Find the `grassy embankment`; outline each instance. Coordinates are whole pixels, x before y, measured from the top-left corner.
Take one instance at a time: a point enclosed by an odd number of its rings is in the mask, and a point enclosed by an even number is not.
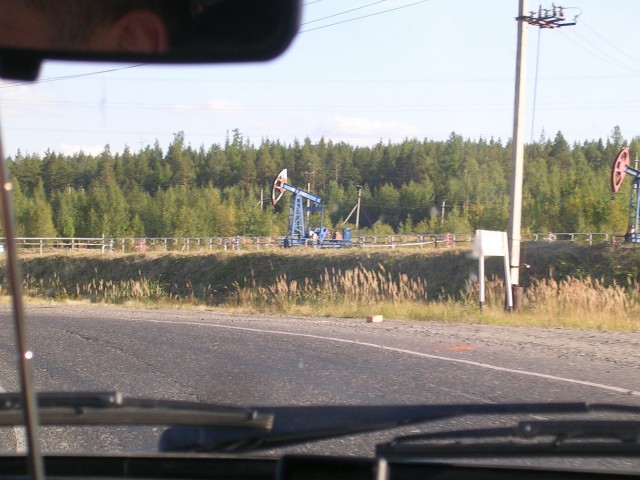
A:
[[[485,308],[480,313],[477,300],[477,261],[468,257],[468,250],[425,249],[369,250],[352,249],[325,251],[306,249],[275,250],[266,252],[224,252],[212,254],[160,254],[110,255],[54,254],[23,258],[24,292],[31,298],[49,301],[80,301],[180,307],[207,306],[236,311],[299,315],[357,317],[380,314],[389,319],[407,319],[635,331],[640,317],[640,248],[633,245],[587,246],[559,242],[523,244],[523,261],[531,265],[531,269],[522,271],[521,283],[526,287],[522,310],[516,314],[505,314],[501,259],[487,259],[486,272],[489,278]],[[1,266],[2,293],[7,293],[6,270]]]

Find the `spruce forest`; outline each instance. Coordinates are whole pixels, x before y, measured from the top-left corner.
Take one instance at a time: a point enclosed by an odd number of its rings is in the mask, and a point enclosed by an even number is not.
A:
[[[287,229],[288,197],[274,208],[270,202],[272,180],[281,169],[288,168],[290,184],[321,196],[326,207],[324,226],[339,229],[357,202],[358,185],[362,185],[361,230],[367,234],[410,233],[470,233],[476,229],[507,230],[512,144],[494,140],[467,140],[454,133],[445,141],[407,139],[400,143],[379,143],[369,148],[323,140],[313,144],[309,139],[286,144],[266,139],[254,146],[235,129],[223,145],[193,147],[186,143],[184,132],[177,133],[165,152],[158,143],[135,152],[129,149],[114,155],[107,145],[100,155],[75,154],[70,157],[51,151],[38,155],[18,153],[8,162],[14,185],[18,237],[178,237],[262,236],[283,235]],[[559,131],[554,138],[541,138],[525,147],[523,232],[621,232],[627,228],[630,179],[615,196],[610,187],[611,165],[621,146],[629,145],[634,156],[640,147],[640,137],[626,143],[616,126],[608,139],[569,144]]]

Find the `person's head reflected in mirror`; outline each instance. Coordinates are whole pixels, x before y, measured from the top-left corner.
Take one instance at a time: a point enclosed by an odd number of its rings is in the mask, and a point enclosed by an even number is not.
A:
[[[189,2],[182,0],[0,0],[0,47],[57,50],[119,52],[145,54],[165,54],[179,37],[190,14]]]

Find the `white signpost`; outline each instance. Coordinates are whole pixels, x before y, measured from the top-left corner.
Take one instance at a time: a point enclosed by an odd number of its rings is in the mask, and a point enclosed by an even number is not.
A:
[[[480,288],[479,297],[479,303],[481,311],[485,301],[485,286],[484,263],[484,258],[492,256],[500,256],[504,257],[505,283],[508,310],[512,310],[513,306],[513,300],[511,286],[509,262],[509,257],[508,238],[506,232],[481,230],[476,230],[476,237],[472,252],[472,256],[479,259],[479,284]]]

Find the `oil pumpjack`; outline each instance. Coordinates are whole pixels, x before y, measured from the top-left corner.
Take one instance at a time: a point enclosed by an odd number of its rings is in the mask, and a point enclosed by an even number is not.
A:
[[[630,167],[630,153],[628,147],[623,147],[616,156],[612,165],[611,178],[611,186],[614,193],[618,192],[626,175],[632,175],[632,180],[631,191],[629,203],[629,215],[628,226],[624,241],[634,243],[640,243],[640,235],[638,231],[640,219],[640,199],[639,195],[640,175],[640,171],[637,167],[637,159],[635,167]]]
[[[276,177],[273,182],[271,199],[274,206],[279,202],[286,192],[291,193],[287,234],[284,240],[284,247],[306,246],[313,246],[325,248],[331,247],[351,246],[351,229],[346,228],[339,232],[333,232],[324,227],[324,214],[325,208],[320,197],[314,194],[295,187],[288,183],[288,174],[287,169],[283,169]],[[321,222],[320,227],[311,227],[305,224],[305,212],[321,212]]]
[[[276,177],[273,183],[272,192],[272,204],[275,206],[281,199],[285,192],[291,192],[291,197],[289,211],[289,220],[287,234],[284,240],[284,246],[289,247],[305,245],[321,245],[327,233],[324,227],[324,213],[325,207],[321,204],[322,200],[319,196],[292,186],[288,183],[288,174],[287,169],[283,169]],[[322,216],[321,226],[315,229],[305,226],[305,212],[321,212]],[[305,201],[308,201],[309,205],[305,205]]]

